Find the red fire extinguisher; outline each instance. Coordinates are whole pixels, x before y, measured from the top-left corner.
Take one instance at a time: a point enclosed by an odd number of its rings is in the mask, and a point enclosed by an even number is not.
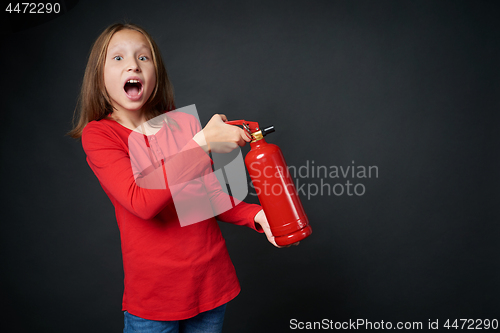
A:
[[[308,237],[313,232],[311,228],[292,179],[280,148],[276,145],[267,143],[264,136],[275,131],[273,125],[260,130],[258,123],[244,120],[226,121],[230,125],[241,125],[252,137],[250,144],[251,149],[245,158],[245,163],[261,204],[268,220],[271,231],[278,245],[283,246],[292,244]]]

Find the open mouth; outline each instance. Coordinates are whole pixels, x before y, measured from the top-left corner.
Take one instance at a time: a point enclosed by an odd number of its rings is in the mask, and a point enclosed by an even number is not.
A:
[[[124,88],[125,92],[129,98],[135,99],[139,97],[141,95],[143,88],[142,84],[139,80],[131,79],[125,83]]]

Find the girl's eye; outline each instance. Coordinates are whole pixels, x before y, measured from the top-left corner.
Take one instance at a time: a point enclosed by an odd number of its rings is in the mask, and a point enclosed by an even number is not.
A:
[[[146,56],[143,56],[139,57],[140,60],[145,61],[148,59]]]
[[[124,59],[120,56],[116,56],[112,59],[117,60],[121,60]]]

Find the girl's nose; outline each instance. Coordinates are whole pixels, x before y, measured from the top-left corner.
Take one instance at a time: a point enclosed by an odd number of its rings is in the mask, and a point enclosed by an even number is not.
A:
[[[140,67],[137,61],[135,60],[133,60],[127,64],[128,66],[128,71],[140,71]]]

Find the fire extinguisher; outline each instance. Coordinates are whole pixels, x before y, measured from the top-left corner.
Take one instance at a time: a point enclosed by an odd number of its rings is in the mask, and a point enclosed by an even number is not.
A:
[[[276,242],[280,247],[292,244],[308,237],[313,232],[306,215],[281,150],[277,145],[265,142],[264,136],[275,131],[274,126],[270,126],[260,130],[258,123],[244,120],[225,121],[228,125],[241,125],[252,137],[250,144],[251,149],[245,158],[245,163],[261,204],[268,220],[271,230]]]

